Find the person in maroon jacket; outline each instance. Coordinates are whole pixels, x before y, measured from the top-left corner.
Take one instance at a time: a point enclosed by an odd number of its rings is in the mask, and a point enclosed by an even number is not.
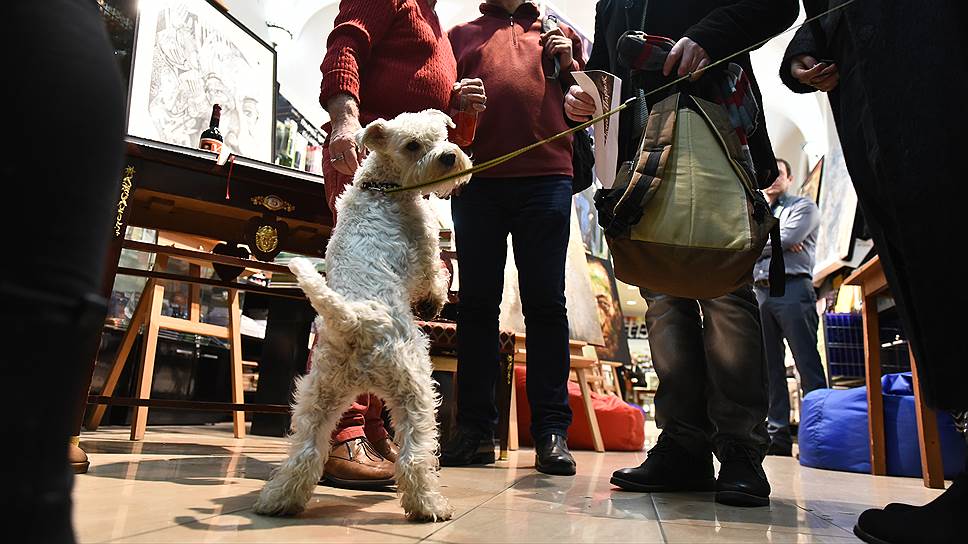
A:
[[[320,102],[328,111],[332,121],[323,128],[329,135],[323,147],[324,188],[329,205],[336,218],[336,199],[348,184],[363,158],[355,139],[362,125],[381,117],[390,119],[404,112],[435,108],[446,112],[454,94],[463,95],[474,108],[484,110],[484,89],[479,80],[466,80],[456,83],[456,61],[434,10],[435,0],[369,0],[364,1],[342,1],[327,43],[327,52],[321,65],[322,79]],[[340,487],[361,488],[381,487],[392,484],[397,449],[384,427],[382,416],[383,403],[374,395],[361,395],[344,415],[332,437],[333,449],[324,468],[323,482]]]
[[[569,332],[564,295],[565,261],[569,235],[572,197],[572,141],[568,138],[545,145],[473,178],[452,201],[460,280],[457,332],[458,354],[458,430],[441,452],[441,465],[450,466],[494,463],[493,429],[498,419],[494,400],[495,364],[498,360],[498,318],[502,293],[508,234],[511,233],[527,333],[528,368],[527,391],[533,415],[531,431],[536,447],[536,468],[547,474],[574,475],[576,465],[565,440],[572,415],[568,404]],[[448,31],[460,77],[479,77],[487,87],[489,110],[481,115],[472,149],[475,163],[484,162],[567,129],[563,111],[564,90],[573,82],[570,73],[580,67],[581,42],[568,27],[542,35],[542,21],[536,4],[519,0],[489,0],[480,6],[482,17]],[[548,79],[543,65],[554,57],[561,63],[558,79]]]

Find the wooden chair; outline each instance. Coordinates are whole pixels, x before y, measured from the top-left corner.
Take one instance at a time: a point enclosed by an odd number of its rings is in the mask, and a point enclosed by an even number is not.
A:
[[[231,374],[231,409],[233,416],[233,431],[236,438],[245,438],[245,411],[243,389],[243,369],[241,335],[241,312],[239,300],[239,288],[256,289],[237,284],[240,288],[226,287],[228,292],[228,324],[223,326],[200,322],[200,284],[224,286],[231,285],[226,282],[201,278],[201,265],[214,262],[252,267],[258,270],[277,272],[289,272],[285,266],[139,242],[125,241],[124,248],[157,253],[152,271],[124,270],[120,271],[148,277],[140,299],[110,369],[101,394],[85,425],[88,430],[96,430],[112,397],[133,345],[143,326],[144,336],[136,380],[135,399],[146,402],[134,403],[130,440],[142,440],[145,433],[151,390],[159,331],[163,329],[192,334],[211,336],[227,340],[230,346]],[[189,319],[183,319],[161,315],[165,292],[164,280],[191,282],[189,302]],[[170,257],[190,262],[189,277],[181,276],[165,271]],[[275,412],[288,412],[288,406],[268,406],[253,406],[255,410]],[[203,409],[218,409],[214,403],[200,403],[189,401],[180,401],[187,408],[194,404]],[[153,405],[161,405],[161,401],[155,401]]]
[[[843,285],[856,285],[861,287],[863,302],[863,329],[865,352],[865,363],[868,405],[871,465],[871,473],[875,475],[887,475],[884,426],[883,395],[881,386],[880,341],[879,319],[876,298],[888,293],[888,284],[878,256],[852,273],[845,281]],[[921,459],[923,483],[927,488],[944,489],[943,465],[935,412],[925,405],[920,386],[917,367],[913,352],[909,352],[913,383]]]
[[[496,400],[499,416],[497,431],[500,448],[500,460],[508,460],[508,450],[518,450],[518,443],[515,424],[513,434],[511,430],[512,414],[514,410],[514,399],[512,395],[515,336],[512,331],[500,331],[500,353],[501,359],[497,368],[498,376],[496,383]],[[431,358],[434,371],[454,373],[456,380],[460,379],[457,366],[456,335],[456,323],[443,321],[418,321],[418,324],[428,337],[431,345]]]

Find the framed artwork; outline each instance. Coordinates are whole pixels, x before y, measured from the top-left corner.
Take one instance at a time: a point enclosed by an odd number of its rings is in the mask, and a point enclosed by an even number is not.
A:
[[[822,156],[816,165],[807,177],[800,188],[799,195],[810,199],[819,206],[819,202],[822,174],[823,170],[824,158]]]
[[[234,154],[265,162],[272,162],[274,149],[276,55],[274,49],[232,17],[205,0],[140,0],[134,45],[128,102],[127,131],[130,135],[192,148],[198,147],[201,133],[208,127],[213,105],[218,103],[222,109],[220,127],[226,150]]]
[[[576,209],[573,204],[570,222],[570,232],[565,265],[565,291],[569,330],[569,338],[597,346],[605,345],[599,318],[596,301],[590,279],[589,270],[582,241]],[[511,238],[508,237],[505,271],[502,299],[500,309],[500,327],[522,333],[526,332],[518,282],[518,271],[515,264]]]
[[[593,294],[597,303],[598,316],[601,324],[604,346],[595,346],[599,359],[629,364],[631,359],[625,328],[625,321],[620,304],[618,287],[615,278],[613,269],[609,260],[586,254]]]
[[[832,138],[830,151],[825,157],[821,178],[819,195],[821,220],[817,243],[814,277],[815,282],[820,282],[828,275],[846,265],[851,258],[854,246],[855,219],[857,213],[858,199],[849,174],[841,146],[838,138]]]

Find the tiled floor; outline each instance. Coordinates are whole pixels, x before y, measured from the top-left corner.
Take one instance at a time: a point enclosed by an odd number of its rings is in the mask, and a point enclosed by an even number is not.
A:
[[[284,440],[260,437],[234,440],[228,425],[194,427],[150,427],[143,442],[127,441],[127,429],[109,428],[82,435],[81,445],[91,454],[91,472],[76,478],[74,526],[80,542],[358,542],[418,542],[454,543],[475,542],[612,542],[854,542],[850,530],[859,511],[893,501],[924,503],[940,492],[923,488],[920,479],[888,478],[801,468],[794,459],[768,458],[766,466],[774,491],[770,508],[744,509],[715,505],[710,494],[650,494],[621,492],[608,484],[608,476],[617,468],[640,464],[645,452],[597,454],[593,452],[577,452],[578,475],[572,478],[547,476],[534,472],[532,451],[512,452],[510,460],[487,468],[442,469],[443,490],[458,510],[452,521],[433,524],[407,523],[393,492],[357,492],[319,486],[307,510],[293,518],[269,518],[255,515],[250,508],[270,470],[285,456]]]

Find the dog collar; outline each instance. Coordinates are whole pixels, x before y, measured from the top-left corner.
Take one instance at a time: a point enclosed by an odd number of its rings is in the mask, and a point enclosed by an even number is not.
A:
[[[383,193],[390,189],[400,188],[401,186],[399,184],[387,182],[363,182],[359,185],[361,189],[371,191]]]

